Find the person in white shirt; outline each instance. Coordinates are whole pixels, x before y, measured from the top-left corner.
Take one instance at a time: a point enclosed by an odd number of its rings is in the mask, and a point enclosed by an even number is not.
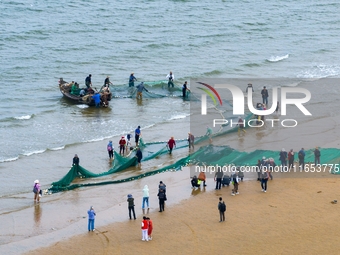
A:
[[[174,82],[173,84],[174,76],[172,72],[171,70],[170,72],[166,77],[167,80],[168,78],[168,88],[170,88],[170,86],[174,87]]]

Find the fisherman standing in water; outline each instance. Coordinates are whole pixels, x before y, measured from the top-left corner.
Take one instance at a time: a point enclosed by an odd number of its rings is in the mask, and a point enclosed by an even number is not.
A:
[[[194,135],[193,134],[189,132],[188,135],[189,151],[191,148],[191,146],[193,150],[194,148]]]
[[[209,139],[209,143],[212,143],[212,138],[213,130],[208,126],[207,125],[207,130],[206,135],[207,135]]]
[[[129,78],[129,87],[134,87],[134,81],[137,81],[136,76],[135,78],[134,73],[131,73],[130,77]]]
[[[168,80],[168,88],[170,88],[170,84],[173,88],[174,86],[174,82],[173,84],[174,76],[172,73],[172,71],[170,71],[170,72],[166,77]]]
[[[243,131],[243,133],[246,133],[245,128],[245,122],[240,115],[238,121],[237,127],[238,125],[238,133],[239,135],[240,131]]]
[[[136,148],[138,146],[139,140],[141,133],[140,127],[139,125],[135,131],[135,138]]]
[[[144,86],[144,82],[140,82],[142,83],[138,84],[136,88],[137,88],[137,92],[136,99],[138,99],[142,100],[143,90],[147,91],[148,93],[148,91]]]
[[[109,87],[110,84],[113,85],[112,82],[111,83],[109,78],[110,78],[108,75],[104,81],[104,87]]]
[[[187,81],[185,81],[182,87],[182,90],[183,98],[186,98],[187,96],[187,91],[191,91],[187,88]]]

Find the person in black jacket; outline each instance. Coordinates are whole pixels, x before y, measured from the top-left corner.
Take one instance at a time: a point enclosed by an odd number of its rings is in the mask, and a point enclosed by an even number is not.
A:
[[[225,221],[225,216],[226,206],[223,200],[222,201],[222,197],[219,198],[218,208],[220,215],[220,222]]]
[[[72,166],[79,166],[79,158],[77,154],[76,153],[73,159],[73,163]]]
[[[166,197],[165,193],[163,189],[159,189],[159,192],[157,196],[158,196],[159,202],[159,206],[160,208],[159,212],[165,211],[164,210],[164,202],[166,201]]]
[[[134,218],[135,221],[136,219],[136,217],[134,207],[135,206],[134,203],[134,199],[132,195],[130,193],[127,197],[129,198],[127,200],[128,204],[129,216],[130,220],[132,219],[131,214],[132,211]]]
[[[262,91],[261,92],[262,97],[263,101],[263,105],[264,103],[267,107],[268,103],[268,96],[269,98],[268,89],[267,91],[266,86],[264,86]]]
[[[319,149],[318,148],[317,146],[314,151],[315,161],[315,166],[319,164],[320,166],[320,158],[321,154]]]

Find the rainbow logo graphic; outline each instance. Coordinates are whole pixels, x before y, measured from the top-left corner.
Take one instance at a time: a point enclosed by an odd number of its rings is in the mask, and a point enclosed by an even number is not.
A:
[[[211,90],[205,89],[207,88],[202,88],[198,87],[198,89],[202,90],[209,95],[213,102],[216,107],[217,103],[216,99],[212,93],[213,92],[215,94],[219,101],[220,105],[222,105],[222,101],[219,94],[218,93],[211,85],[204,83],[200,82],[196,82],[198,83],[205,86]]]
[[[208,88],[202,88],[198,87],[198,89],[203,90],[206,94],[210,96],[210,97],[214,103],[215,106],[217,106],[217,102],[215,97],[214,94],[215,94],[219,101],[219,104],[222,105],[222,101],[220,96],[216,90],[211,85],[201,82],[196,82],[206,87]],[[202,115],[206,115],[207,113],[207,104],[206,95],[204,94],[203,93],[201,97],[202,103]]]

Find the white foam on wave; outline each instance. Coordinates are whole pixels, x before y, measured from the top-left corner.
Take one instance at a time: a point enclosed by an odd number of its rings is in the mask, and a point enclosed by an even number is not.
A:
[[[268,59],[267,60],[267,61],[272,62],[276,62],[289,58],[289,54],[285,54],[287,55],[279,56],[272,56]]]
[[[14,117],[15,119],[20,120],[27,120],[32,118],[33,114],[31,115],[26,115],[18,117]]]
[[[29,152],[23,153],[24,156],[30,156],[34,154],[40,154],[46,151],[46,149],[42,150],[40,150]]]
[[[0,160],[0,163],[14,161],[18,159],[19,159],[19,157],[16,157],[12,158],[4,159]]]
[[[50,150],[54,151],[61,150],[65,148],[65,146],[60,146],[62,147],[51,148]]]
[[[301,72],[296,76],[299,78],[306,78],[310,79],[317,78],[322,78],[338,76],[340,75],[340,66],[338,65],[332,65],[318,64],[320,65],[316,65],[309,69]]]
[[[168,120],[172,120],[183,119],[191,115],[189,114],[177,114],[179,115],[175,115],[169,118]]]

